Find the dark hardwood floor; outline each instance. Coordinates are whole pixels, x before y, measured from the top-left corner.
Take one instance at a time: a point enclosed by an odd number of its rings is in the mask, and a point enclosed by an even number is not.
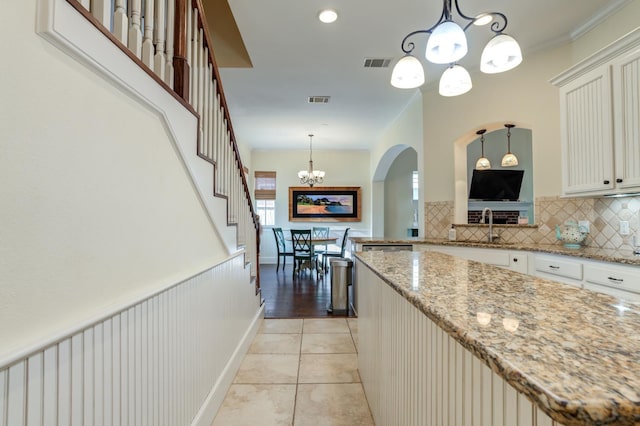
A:
[[[276,265],[260,264],[260,284],[262,297],[265,302],[265,318],[314,318],[347,317],[345,314],[338,315],[327,312],[327,308],[331,298],[330,275],[321,276],[316,281],[315,272],[312,274],[307,271],[301,273],[299,277],[292,277],[292,265],[289,260],[284,271],[281,264],[279,271],[276,272]],[[349,291],[349,303],[352,301],[351,285]],[[348,316],[355,316],[350,308]]]

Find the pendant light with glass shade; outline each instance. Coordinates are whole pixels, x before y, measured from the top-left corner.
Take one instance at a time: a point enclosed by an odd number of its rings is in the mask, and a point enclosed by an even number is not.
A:
[[[475,133],[481,136],[481,156],[477,161],[475,167],[476,170],[486,170],[491,168],[491,165],[489,159],[485,157],[484,152],[484,134],[485,134],[487,130],[485,129],[480,129]]]
[[[501,167],[513,167],[518,165],[518,160],[516,156],[510,151],[510,143],[511,129],[516,126],[513,124],[506,124],[504,125],[507,129],[507,133],[508,149],[507,153],[503,157],[501,163]]]
[[[429,34],[426,49],[425,56],[428,61],[437,64],[450,64],[444,72],[440,81],[440,87],[445,87],[439,93],[444,96],[456,96],[465,93],[471,89],[471,80],[468,72],[461,66],[456,63],[467,54],[468,49],[465,31],[472,25],[480,26],[490,24],[490,29],[496,34],[483,49],[480,68],[483,73],[497,73],[509,70],[517,66],[522,60],[521,50],[515,39],[503,33],[507,25],[507,19],[505,15],[499,12],[484,12],[474,17],[470,17],[462,13],[457,0],[443,0],[443,10],[439,20],[434,25],[427,29],[414,31],[405,36],[401,44],[401,48],[405,54],[395,65],[392,73],[391,84],[395,87],[409,89],[421,86],[424,82],[424,73],[421,62],[412,54],[416,43],[407,40],[413,36],[422,33]],[[455,6],[458,17],[466,21],[462,26],[454,21],[453,11]],[[464,73],[464,79],[460,78]]]

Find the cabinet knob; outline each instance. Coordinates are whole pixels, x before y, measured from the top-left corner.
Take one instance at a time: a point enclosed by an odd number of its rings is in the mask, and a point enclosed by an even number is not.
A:
[[[518,262],[518,258],[513,258],[513,262]]]
[[[617,178],[616,181],[618,183],[622,183],[623,181],[623,179],[619,178]]]
[[[604,179],[603,184],[607,185],[611,182],[609,180],[605,180]]]

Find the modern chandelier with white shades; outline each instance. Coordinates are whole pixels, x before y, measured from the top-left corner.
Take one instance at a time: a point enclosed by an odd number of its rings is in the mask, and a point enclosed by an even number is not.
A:
[[[391,83],[394,87],[408,89],[418,87],[425,83],[424,70],[421,63],[412,53],[415,48],[415,43],[407,40],[417,34],[429,34],[425,56],[428,61],[437,64],[449,64],[440,79],[439,92],[442,96],[457,96],[468,92],[472,87],[471,79],[467,70],[457,62],[467,54],[467,41],[465,31],[473,25],[481,26],[490,24],[490,29],[495,34],[484,48],[481,57],[480,70],[485,73],[493,74],[511,70],[520,64],[522,60],[521,50],[516,40],[503,32],[507,25],[507,19],[504,14],[497,12],[483,12],[474,17],[467,16],[460,11],[458,0],[443,0],[443,10],[439,20],[431,27],[425,30],[414,31],[405,36],[400,46],[405,54],[396,64],[392,72]],[[453,5],[460,19],[465,21],[462,26],[453,20]]]
[[[307,184],[312,187],[316,184],[322,183],[326,172],[319,170],[314,170],[313,162],[312,157],[312,142],[313,134],[309,134],[310,140],[310,156],[308,170],[302,170],[298,172],[298,178],[300,179],[300,183],[304,185]]]

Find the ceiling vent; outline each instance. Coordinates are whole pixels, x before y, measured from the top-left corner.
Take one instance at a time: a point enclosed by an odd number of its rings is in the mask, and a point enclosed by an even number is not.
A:
[[[388,68],[391,61],[391,58],[366,58],[364,62],[364,67],[367,68]]]
[[[325,104],[329,102],[330,96],[309,96],[308,99],[308,103],[316,103]]]

